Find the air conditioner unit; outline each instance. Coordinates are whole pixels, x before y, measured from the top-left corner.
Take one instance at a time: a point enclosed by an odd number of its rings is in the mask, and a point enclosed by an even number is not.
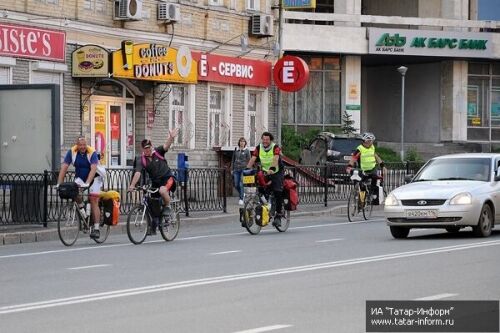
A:
[[[180,4],[169,3],[165,2],[158,3],[157,19],[159,20],[180,21],[181,17],[180,12]]]
[[[251,34],[257,36],[273,36],[274,32],[274,20],[272,15],[252,15],[251,20]]]
[[[114,0],[114,20],[142,20],[142,10],[143,0]]]

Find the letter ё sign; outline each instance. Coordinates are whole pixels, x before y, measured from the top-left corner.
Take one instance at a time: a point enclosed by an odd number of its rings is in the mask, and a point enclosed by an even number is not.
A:
[[[278,60],[274,66],[273,73],[273,78],[276,85],[279,89],[285,91],[289,92],[293,92],[297,91],[301,89],[307,84],[309,77],[309,70],[308,66],[303,59],[295,56],[291,56],[287,55]]]

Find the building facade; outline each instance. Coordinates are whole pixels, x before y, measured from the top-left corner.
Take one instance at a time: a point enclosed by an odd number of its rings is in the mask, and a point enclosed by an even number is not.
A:
[[[311,74],[310,81],[304,90],[283,96],[283,123],[300,131],[313,127],[324,129],[341,126],[343,112],[349,113],[360,131],[373,131],[379,141],[399,151],[401,139],[401,117],[402,78],[397,69],[401,66],[406,66],[404,105],[404,147],[412,146],[424,154],[432,155],[453,151],[486,151],[500,149],[500,22],[477,20],[478,1],[471,0],[317,0],[301,2],[303,7],[285,11],[282,28],[283,39],[282,48],[285,53],[301,56],[309,63]],[[292,7],[298,2],[284,1]]]
[[[179,128],[180,132],[173,147],[174,152],[188,152],[191,166],[219,166],[217,151],[233,148],[240,137],[245,137],[253,144],[257,143],[259,133],[265,130],[276,131],[271,84],[271,73],[276,35],[271,1],[199,0],[163,1],[149,0],[4,0],[0,6],[0,85],[56,84],[60,92],[60,122],[57,129],[61,144],[61,155],[73,145],[77,136],[85,135],[101,154],[102,162],[109,167],[126,168],[131,166],[135,155],[140,153],[140,140],[148,137],[157,145],[163,144],[171,128]],[[22,134],[16,134],[20,139],[14,142],[6,124],[0,136],[3,142],[9,142],[0,153],[0,158],[4,158],[20,144]],[[175,166],[176,154],[169,154],[170,162]]]

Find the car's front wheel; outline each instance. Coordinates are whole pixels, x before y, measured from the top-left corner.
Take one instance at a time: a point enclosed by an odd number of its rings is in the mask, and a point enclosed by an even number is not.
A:
[[[481,210],[481,213],[478,222],[477,226],[473,226],[473,232],[475,236],[480,237],[487,237],[491,235],[493,222],[493,215],[491,207],[487,204],[484,204]]]
[[[390,231],[393,237],[397,239],[402,239],[407,238],[408,235],[410,231],[410,228],[406,227],[390,226]]]

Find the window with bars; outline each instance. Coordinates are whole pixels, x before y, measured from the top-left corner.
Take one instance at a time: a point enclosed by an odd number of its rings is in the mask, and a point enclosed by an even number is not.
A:
[[[225,98],[223,90],[215,89],[211,89],[210,92],[209,115],[208,126],[208,139],[209,147],[219,147],[224,145],[228,143],[229,133],[229,128],[225,121],[225,117],[224,102]]]
[[[11,84],[11,71],[10,67],[0,67],[0,84]]]
[[[309,66],[310,72],[309,80],[306,86],[298,92],[282,94],[283,124],[287,125],[319,127],[324,129],[328,127],[337,126],[341,124],[341,84],[340,58],[335,57],[301,56]]]
[[[170,121],[170,128],[178,128],[179,130],[178,136],[175,138],[174,145],[181,146],[187,144],[186,138],[188,139],[186,128],[188,121],[186,114],[186,105],[187,95],[186,97],[187,86],[177,85],[172,86],[170,102],[170,113],[169,117]]]
[[[261,93],[254,91],[249,91],[248,96],[248,107],[247,120],[248,124],[247,129],[245,135],[249,140],[248,145],[251,146],[255,146],[258,141],[257,136],[258,138],[257,127],[257,114],[260,113],[260,98]]]
[[[500,141],[500,65],[496,64],[480,63],[469,63],[468,69],[467,104],[467,139],[474,141]]]

